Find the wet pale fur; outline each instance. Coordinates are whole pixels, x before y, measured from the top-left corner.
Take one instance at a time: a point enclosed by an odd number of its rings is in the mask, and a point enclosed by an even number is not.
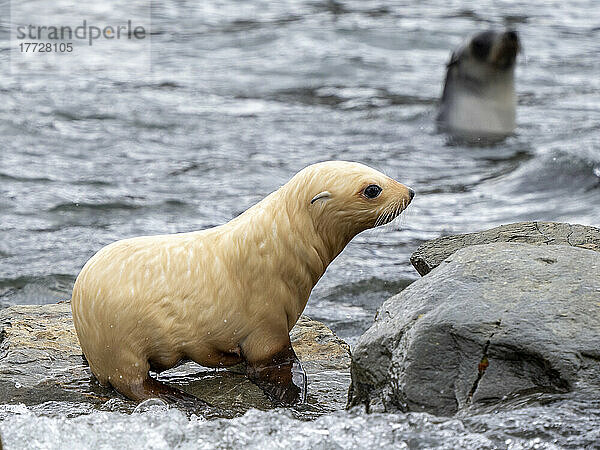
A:
[[[87,262],[76,280],[71,301],[74,322],[83,351],[95,376],[103,384],[109,383],[124,395],[131,396],[131,386],[145,379],[150,367],[156,370],[169,368],[188,358],[206,366],[226,366],[240,362],[242,357],[250,361],[268,357],[289,343],[289,332],[304,309],[312,289],[330,263],[356,234],[373,226],[388,222],[398,215],[410,202],[408,188],[367,166],[356,163],[333,161],[309,166],[297,174],[286,184],[236,218],[221,226],[197,232],[132,238],[115,242],[103,248]],[[370,184],[378,184],[384,189],[378,198],[369,200],[362,196],[362,190]],[[323,197],[311,204],[311,199],[324,191]]]

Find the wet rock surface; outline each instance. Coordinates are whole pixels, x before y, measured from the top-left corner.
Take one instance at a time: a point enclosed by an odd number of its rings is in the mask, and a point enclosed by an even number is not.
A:
[[[126,400],[111,389],[100,386],[93,377],[83,358],[73,324],[69,303],[46,305],[15,306],[0,310],[0,403],[13,404],[37,405],[48,402],[69,402],[71,414],[89,412],[90,408],[116,410],[126,412],[132,411],[136,405]],[[307,373],[308,379],[308,403],[297,407],[293,411],[298,417],[309,418],[345,407],[349,382],[350,351],[347,344],[335,336],[331,330],[321,323],[302,316],[291,333],[292,344]],[[239,415],[251,408],[268,409],[274,407],[258,388],[248,381],[245,376],[235,371],[208,369],[193,363],[188,363],[160,374],[160,379],[181,388],[225,410],[227,416]]]
[[[424,243],[411,255],[411,262],[420,275],[425,275],[439,265],[445,259],[458,250],[473,245],[478,245],[501,242],[525,243],[535,245],[566,245],[600,251],[600,229],[588,226],[564,223],[546,222],[521,222],[501,226],[483,231],[442,237]]]
[[[372,327],[361,337],[353,352],[350,405],[365,405],[369,411],[425,411],[440,415],[451,415],[461,410],[489,405],[514,396],[536,393],[561,393],[582,390],[600,392],[600,253],[570,246],[540,246],[512,243],[497,243],[467,247],[457,251],[438,267],[383,304]]]

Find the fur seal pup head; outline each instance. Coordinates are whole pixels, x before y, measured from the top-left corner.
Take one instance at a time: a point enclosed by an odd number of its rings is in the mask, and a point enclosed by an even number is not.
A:
[[[297,174],[290,182],[290,187],[302,186],[303,193],[297,196],[303,202],[309,217],[318,235],[329,243],[340,237],[340,242],[333,245],[332,251],[336,254],[357,234],[367,229],[386,224],[397,217],[408,205],[414,196],[414,191],[376,170],[362,164],[342,161],[331,161],[310,166]]]
[[[303,311],[311,291],[330,263],[353,237],[362,231],[391,221],[407,207],[415,194],[412,190],[379,172],[362,164],[339,161],[330,161],[309,166],[298,173],[286,184],[234,219],[224,225],[196,232],[125,239],[104,247],[85,264],[75,282],[71,303],[76,332],[91,371],[102,384],[110,384],[120,393],[136,401],[154,397],[191,404],[200,400],[149,377],[149,370],[162,371],[184,360],[192,360],[204,366],[223,367],[245,362],[247,376],[277,403],[290,404],[306,397],[306,378],[290,343],[289,332]]]
[[[438,116],[438,122],[441,128],[454,134],[470,136],[491,136],[506,135],[515,131],[516,97],[514,82],[514,74],[517,55],[520,49],[518,34],[514,31],[499,32],[493,31],[486,31],[477,34],[453,52],[447,67],[446,78]]]

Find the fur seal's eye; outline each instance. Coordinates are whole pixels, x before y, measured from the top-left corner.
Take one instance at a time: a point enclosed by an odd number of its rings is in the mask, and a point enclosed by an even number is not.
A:
[[[379,196],[382,191],[382,188],[377,185],[373,184],[366,187],[363,192],[364,196],[369,199],[373,199]]]
[[[490,48],[490,42],[482,38],[476,38],[472,40],[471,46],[472,52],[475,57],[480,60],[485,60],[489,54]]]

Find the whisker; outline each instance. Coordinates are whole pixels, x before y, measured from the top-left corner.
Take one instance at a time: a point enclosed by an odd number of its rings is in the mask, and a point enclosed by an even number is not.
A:
[[[402,213],[408,206],[406,199],[402,198],[395,201],[388,205],[379,212],[374,223],[373,228],[381,227],[383,225],[389,225],[393,223],[397,217],[400,217]],[[393,226],[388,227],[392,228]]]
[[[401,214],[405,207],[405,199],[404,199],[396,201],[393,205],[393,210],[391,215],[392,219],[386,224],[386,228],[393,229],[395,229],[394,225],[393,225],[397,218],[401,217],[400,221],[401,220],[403,219],[401,215]]]
[[[379,226],[383,224],[384,224],[390,209],[392,205],[387,205],[379,214],[375,223],[375,227]]]

